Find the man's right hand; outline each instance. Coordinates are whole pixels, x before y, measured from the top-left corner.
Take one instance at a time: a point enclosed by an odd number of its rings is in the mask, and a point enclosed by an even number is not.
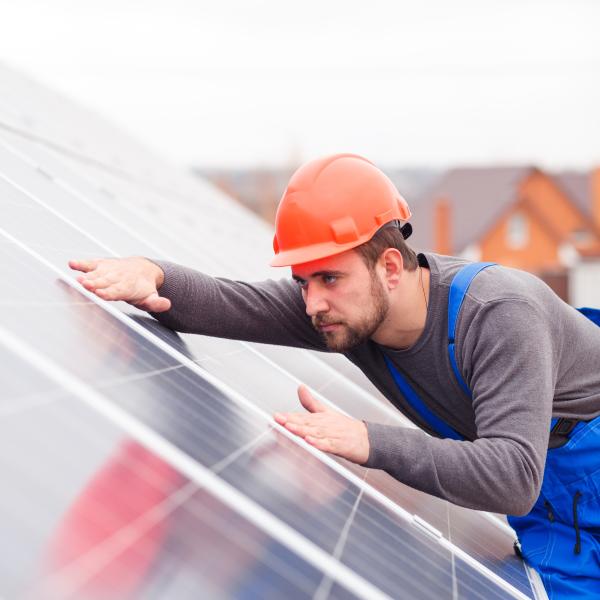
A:
[[[121,300],[129,303],[143,310],[154,312],[163,312],[171,309],[171,302],[166,298],[159,296],[158,291],[164,280],[164,273],[158,265],[143,257],[132,257],[128,258],[116,258],[81,260],[72,260],[68,262],[70,267],[85,274],[77,277],[77,281],[84,287],[102,299],[116,301]]]

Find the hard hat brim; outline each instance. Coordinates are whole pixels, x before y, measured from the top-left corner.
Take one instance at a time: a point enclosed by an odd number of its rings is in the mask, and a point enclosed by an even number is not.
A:
[[[275,267],[294,266],[305,263],[334,256],[355,248],[369,240],[371,236],[367,235],[362,238],[346,244],[337,244],[333,242],[328,242],[295,249],[291,249],[277,254],[270,262],[271,266]]]

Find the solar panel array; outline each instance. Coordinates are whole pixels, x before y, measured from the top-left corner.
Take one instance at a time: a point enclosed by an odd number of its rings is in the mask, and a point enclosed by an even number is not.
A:
[[[270,254],[270,232],[267,226],[207,183],[180,172],[98,118],[3,66],[0,71],[0,374],[3,390],[0,406],[0,557],[0,597],[5,598],[355,598],[541,598],[538,580],[512,552],[514,535],[502,518],[457,507],[404,486],[381,471],[371,471],[315,450],[274,423],[272,412],[297,410],[297,383],[308,383],[322,400],[357,418],[406,425],[401,415],[384,402],[357,370],[341,357],[171,332],[142,312],[124,303],[106,303],[80,287],[66,263],[73,258],[140,255],[171,260],[214,274],[249,280],[283,275],[266,267]]]

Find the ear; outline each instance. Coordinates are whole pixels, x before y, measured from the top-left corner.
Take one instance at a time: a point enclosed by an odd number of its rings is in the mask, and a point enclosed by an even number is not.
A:
[[[394,248],[389,248],[384,251],[380,257],[381,265],[385,270],[385,276],[389,290],[393,289],[398,285],[404,271],[403,260],[400,251]]]

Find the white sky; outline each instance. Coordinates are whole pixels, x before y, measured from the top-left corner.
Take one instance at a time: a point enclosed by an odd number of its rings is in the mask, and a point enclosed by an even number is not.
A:
[[[533,163],[550,168],[589,167],[600,163],[600,0],[411,0],[300,0],[213,0],[143,0],[0,0],[0,59],[101,112],[171,158],[185,164],[205,166],[277,166],[331,152],[346,151],[362,153],[382,166],[443,166],[470,163]]]

